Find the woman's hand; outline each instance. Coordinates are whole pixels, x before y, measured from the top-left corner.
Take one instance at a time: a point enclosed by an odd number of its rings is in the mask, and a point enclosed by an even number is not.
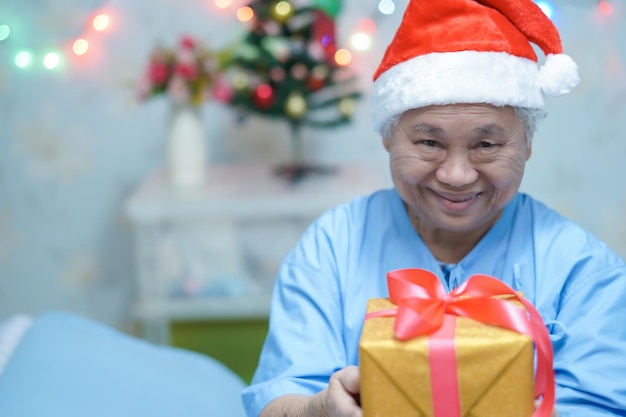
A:
[[[360,387],[358,366],[349,366],[334,373],[331,377],[328,386],[323,390],[314,396],[306,395],[289,394],[272,400],[262,411],[259,417],[282,417],[286,416],[297,417],[363,417],[359,401]]]
[[[319,393],[324,396],[324,401],[328,417],[362,417],[362,412],[359,399],[360,391],[360,386],[359,369],[355,366],[349,366],[338,371],[331,376],[329,383],[328,388]]]

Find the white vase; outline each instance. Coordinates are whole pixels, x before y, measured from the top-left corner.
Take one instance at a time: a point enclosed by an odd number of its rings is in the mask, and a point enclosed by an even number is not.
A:
[[[208,149],[204,129],[200,115],[200,107],[191,105],[173,105],[168,128],[166,146],[166,171],[170,184],[177,187],[196,187],[202,185],[205,180],[208,156]]]

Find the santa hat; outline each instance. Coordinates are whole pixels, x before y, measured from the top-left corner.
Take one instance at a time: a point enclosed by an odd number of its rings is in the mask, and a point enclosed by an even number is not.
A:
[[[557,96],[568,93],[579,83],[577,66],[569,56],[562,54],[562,46],[558,30],[538,6],[530,0],[410,0],[403,19],[374,76],[373,103],[373,116],[376,129],[380,130],[388,119],[407,110],[426,106],[460,103],[487,103],[499,106],[507,105],[541,109],[544,104],[544,94]],[[538,46],[546,56],[544,64],[541,68],[531,42]]]

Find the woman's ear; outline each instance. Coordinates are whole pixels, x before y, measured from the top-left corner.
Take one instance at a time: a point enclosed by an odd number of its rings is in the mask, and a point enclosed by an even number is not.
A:
[[[532,145],[530,144],[527,145],[526,154],[526,160],[527,162],[530,158],[532,154]]]
[[[390,150],[390,141],[389,134],[387,134],[383,137],[382,142],[383,140],[383,145],[386,151],[389,152]]]

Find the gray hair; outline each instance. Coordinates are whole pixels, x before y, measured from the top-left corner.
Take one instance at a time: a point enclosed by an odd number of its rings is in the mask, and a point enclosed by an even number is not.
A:
[[[541,109],[518,107],[513,107],[517,118],[519,120],[524,124],[527,143],[531,144],[536,131],[537,121],[545,117],[546,115],[545,111]],[[381,133],[384,139],[391,136],[402,114],[398,114],[389,118],[384,124],[381,129]]]
[[[519,107],[513,107],[517,118],[524,123],[526,139],[529,146],[532,142],[533,138],[536,131],[537,121],[546,117],[546,112],[542,109],[529,108]]]

